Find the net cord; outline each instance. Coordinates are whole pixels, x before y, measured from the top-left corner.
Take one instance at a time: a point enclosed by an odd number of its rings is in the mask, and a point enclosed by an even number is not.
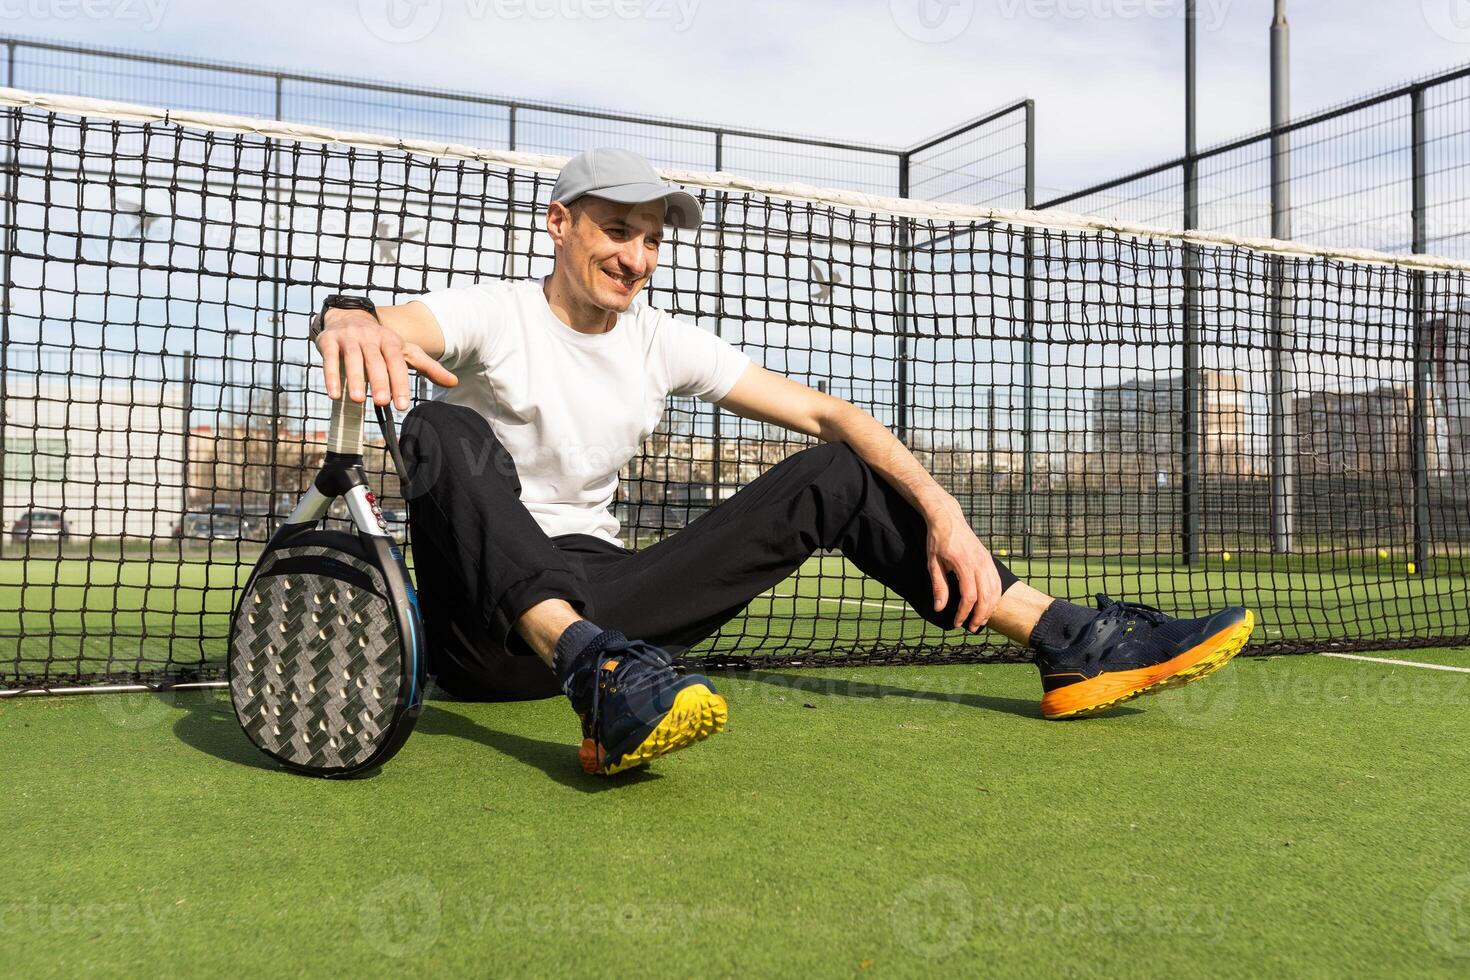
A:
[[[714,173],[661,168],[663,178],[691,188],[722,192],[758,194],[791,201],[822,204],[941,223],[988,222],[1019,227],[1104,233],[1170,243],[1184,243],[1205,247],[1239,248],[1292,258],[1347,261],[1414,269],[1470,273],[1470,261],[1415,254],[1396,254],[1364,249],[1333,248],[1309,243],[1177,230],[1109,220],[1058,211],[1009,210],[881,196],[801,184],[762,181],[724,172]],[[224,114],[165,109],[97,99],[31,92],[0,86],[0,106],[32,108],[65,115],[147,123],[158,122],[204,131],[257,135],[261,137],[479,162],[523,170],[556,172],[567,162],[565,157],[479,148],[460,144],[410,139]]]

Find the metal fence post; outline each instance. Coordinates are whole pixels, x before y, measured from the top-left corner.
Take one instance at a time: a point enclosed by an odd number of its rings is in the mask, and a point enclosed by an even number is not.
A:
[[[1293,552],[1296,499],[1296,439],[1293,397],[1294,387],[1294,290],[1287,276],[1288,260],[1278,256],[1270,259],[1270,355],[1269,436],[1270,504],[1272,551],[1285,555]],[[1271,155],[1271,191],[1272,237],[1285,240],[1291,237],[1290,192],[1291,186],[1290,136],[1286,130],[1290,117],[1289,60],[1289,29],[1285,13],[1285,0],[1276,0],[1271,33],[1271,91],[1272,113]]]
[[[1201,450],[1204,408],[1204,394],[1201,369],[1199,289],[1200,269],[1198,249],[1186,242],[1182,248],[1183,281],[1182,285],[1183,363],[1181,418],[1182,426],[1182,560],[1185,565],[1193,564],[1199,552],[1200,498],[1202,493]],[[1184,213],[1183,226],[1186,231],[1198,228],[1198,173],[1196,111],[1196,1],[1186,0],[1185,95],[1185,154],[1183,166]]]
[[[516,265],[518,257],[516,251],[516,183],[515,170],[507,170],[506,210],[506,274],[508,278],[516,279]],[[508,107],[507,124],[507,149],[514,152],[517,148],[518,135],[517,130],[518,120],[517,105],[513,103]],[[527,273],[531,272],[529,255],[527,261]]]
[[[266,528],[273,528],[279,493],[277,470],[280,435],[283,348],[285,316],[282,307],[280,287],[281,224],[282,216],[279,197],[281,191],[278,175],[278,151],[274,139],[269,160],[276,172],[271,175],[273,242],[272,314],[270,318],[272,333],[272,360],[270,404],[271,416],[269,428],[270,442],[268,449],[268,508],[266,518]],[[283,77],[278,74],[275,78],[275,120],[283,120]]]
[[[1429,376],[1434,367],[1431,346],[1431,326],[1428,305],[1427,274],[1423,269],[1411,272],[1411,296],[1414,343],[1413,381],[1413,400],[1411,420],[1411,441],[1413,484],[1413,511],[1412,544],[1414,560],[1421,574],[1425,574],[1430,553],[1429,542],[1431,523],[1429,494]],[[1411,185],[1413,238],[1412,249],[1417,255],[1427,251],[1426,191],[1426,126],[1423,88],[1417,88],[1411,93],[1412,175]]]
[[[192,410],[195,367],[195,356],[192,350],[186,350],[183,355],[183,369],[181,397],[181,405],[183,421],[182,446],[182,469],[181,488],[182,492],[180,529],[190,510],[190,481],[192,421]]]
[[[724,228],[726,195],[719,191],[715,196],[716,217],[714,229],[715,239],[715,269],[716,279],[715,302],[715,335],[722,336],[724,283]],[[712,417],[711,506],[718,505],[721,499],[722,475],[722,448],[721,409],[716,405],[711,405]],[[716,131],[714,162],[716,172],[721,171],[723,166],[723,133]]]
[[[903,444],[909,445],[908,392],[908,361],[909,271],[911,258],[909,251],[911,242],[910,219],[900,217],[898,231],[898,265],[896,279],[896,311],[897,315],[896,360],[896,435]],[[909,153],[904,153],[899,156],[898,184],[900,198],[907,198],[909,193]]]
[[[1035,101],[1027,98],[1024,102],[1024,123],[1025,127],[1024,138],[1025,159],[1024,176],[1025,185],[1024,192],[1024,205],[1028,210],[1036,207],[1035,193],[1036,181],[1036,139],[1035,134],[1036,118]]]
[[[1027,558],[1032,557],[1032,532],[1034,513],[1034,423],[1035,299],[1036,287],[1034,267],[1037,255],[1035,229],[1028,225],[1023,231],[1023,400],[1021,532],[1020,554]],[[1035,208],[1034,168],[1028,160],[1025,195],[1027,211]],[[1028,129],[1027,136],[1028,156],[1034,144],[1033,113],[1027,112]]]
[[[17,184],[19,167],[16,153],[18,141],[16,126],[17,109],[6,109],[6,151],[3,166],[4,179],[3,202],[5,217],[0,227],[0,307],[0,556],[3,556],[6,534],[5,522],[7,481],[6,476],[9,409],[8,392],[11,296],[10,258],[15,249]],[[9,88],[15,86],[16,42],[12,40],[6,42],[7,56],[6,83]]]

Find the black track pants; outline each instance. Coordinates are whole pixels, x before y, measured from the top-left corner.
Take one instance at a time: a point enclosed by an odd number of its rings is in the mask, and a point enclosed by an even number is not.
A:
[[[817,550],[840,550],[855,566],[905,599],[922,618],[944,628],[952,624],[959,593],[951,576],[950,606],[936,614],[927,566],[926,525],[921,515],[844,443],[826,443],[792,455],[671,537],[635,553],[586,534],[548,538],[519,500],[520,484],[513,462],[482,416],[466,407],[431,401],[414,409],[403,423],[402,448],[412,482],[408,490],[415,570],[430,651],[430,666],[444,690],[461,697],[501,701],[557,694],[550,672],[511,629],[523,612],[544,599],[563,598],[596,624],[681,654],[740,613],[751,600],[788,577]],[[1003,590],[1015,582],[1015,576],[997,560]]]

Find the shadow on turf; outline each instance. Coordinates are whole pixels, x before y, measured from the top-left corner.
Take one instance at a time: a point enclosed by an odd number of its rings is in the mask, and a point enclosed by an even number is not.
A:
[[[416,733],[456,736],[485,746],[543,772],[558,783],[580,792],[595,793],[635,783],[661,778],[658,774],[643,767],[610,777],[590,776],[582,772],[578,763],[575,745],[568,741],[552,741],[529,738],[487,728],[457,712],[439,707],[430,702],[425,707],[416,727]]]
[[[480,744],[542,771],[561,784],[581,792],[594,793],[633,783],[660,778],[657,773],[639,769],[610,778],[588,776],[579,769],[575,745],[565,741],[549,741],[527,738],[486,728],[471,719],[428,702],[415,728],[415,735],[452,735]],[[171,698],[170,705],[185,708],[187,713],[175,721],[173,731],[182,742],[206,754],[230,763],[277,772],[287,771],[251,744],[242,731],[227,699],[207,695]],[[354,778],[369,779],[377,776],[378,769]]]
[[[841,675],[803,674],[786,671],[732,671],[727,674],[730,678],[759,682],[792,692],[826,696],[839,696],[859,699],[898,698],[944,702],[1003,713],[1042,721],[1039,699],[1020,699],[962,691],[917,690],[888,684],[860,681]],[[1141,713],[1138,708],[1120,705],[1109,712],[1109,717]]]
[[[285,770],[253,745],[244,734],[227,698],[215,696],[210,692],[200,692],[198,696],[180,696],[173,699],[174,706],[185,708],[187,713],[174,722],[173,733],[184,743],[206,754],[225,761],[259,769],[284,772]]]

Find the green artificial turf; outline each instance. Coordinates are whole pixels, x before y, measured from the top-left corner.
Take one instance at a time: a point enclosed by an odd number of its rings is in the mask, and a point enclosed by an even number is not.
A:
[[[236,591],[248,576],[256,555],[234,543],[207,553],[118,559],[42,558],[0,560],[0,686],[66,685],[79,676],[117,681],[171,679],[186,671],[220,674]],[[1356,645],[1470,637],[1470,595],[1464,587],[1470,563],[1458,557],[1437,558],[1428,573],[1408,575],[1403,555],[1340,554],[1272,556],[1211,556],[1192,569],[1155,559],[1005,559],[1022,578],[1046,592],[1086,603],[1096,591],[1150,604],[1179,615],[1199,615],[1232,604],[1247,604],[1258,616],[1254,644],[1291,641],[1327,648],[1345,641]],[[750,604],[745,613],[693,652],[697,655],[746,657],[817,655],[830,651],[981,646],[1000,653],[1005,642],[989,634],[973,637],[937,629],[912,614],[901,599],[838,556],[813,557],[796,574]]]
[[[220,692],[23,698],[0,702],[7,842],[0,920],[5,975],[443,976],[630,976],[1465,975],[1470,972],[1469,675],[1316,657],[1240,660],[1204,683],[1127,705],[1102,718],[1062,724],[1041,721],[1033,668],[1009,665],[813,670],[718,677],[733,707],[729,732],[640,772],[605,780],[579,773],[571,712],[557,701],[495,706],[432,700],[405,751],[372,779],[331,783],[278,772],[244,740]],[[1470,665],[1466,651],[1437,651],[1437,662]]]

